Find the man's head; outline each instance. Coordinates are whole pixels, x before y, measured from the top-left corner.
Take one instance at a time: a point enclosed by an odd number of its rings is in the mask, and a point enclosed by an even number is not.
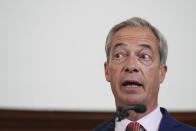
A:
[[[107,62],[105,62],[105,71],[106,81],[110,82],[115,99],[116,105],[119,106],[125,107],[141,103],[146,105],[149,111],[154,109],[157,105],[158,94],[160,83],[163,82],[167,68],[166,64],[167,52],[167,43],[162,34],[154,27],[146,21],[140,18],[136,17],[125,21],[113,27],[110,31],[106,40],[106,46],[105,46],[107,58]]]

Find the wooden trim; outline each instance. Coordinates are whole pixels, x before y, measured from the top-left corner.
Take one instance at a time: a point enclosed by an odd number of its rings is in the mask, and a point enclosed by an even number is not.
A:
[[[88,131],[105,120],[106,118],[110,118],[112,116],[112,112],[82,112],[60,111],[38,111],[16,110],[9,110],[1,109],[0,112],[0,130],[3,131]],[[170,114],[175,118],[178,120],[193,126],[196,126],[196,112],[171,112]],[[77,127],[76,125],[77,122]]]
[[[192,126],[196,127],[196,112],[170,112],[171,115],[177,120]]]

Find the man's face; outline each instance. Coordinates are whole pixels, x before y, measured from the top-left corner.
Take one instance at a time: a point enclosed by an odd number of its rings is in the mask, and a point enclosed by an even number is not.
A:
[[[111,48],[109,56],[109,61],[105,63],[105,71],[106,81],[110,82],[115,99],[116,105],[125,107],[130,106],[134,104],[145,104],[149,108],[153,108],[157,106],[158,93],[160,84],[164,79],[165,74],[167,69],[166,65],[160,65],[160,58],[158,46],[156,37],[149,28],[145,27],[124,27],[115,33],[112,39]]]

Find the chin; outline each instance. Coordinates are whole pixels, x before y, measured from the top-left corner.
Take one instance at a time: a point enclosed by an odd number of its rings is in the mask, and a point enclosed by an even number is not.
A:
[[[125,99],[125,103],[128,105],[141,104],[145,103],[142,101],[144,101],[141,97],[135,96],[129,96]]]

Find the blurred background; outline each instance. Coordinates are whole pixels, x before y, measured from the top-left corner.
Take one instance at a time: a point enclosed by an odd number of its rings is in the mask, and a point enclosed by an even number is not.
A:
[[[168,70],[165,81],[161,86],[159,98],[159,105],[164,107],[171,111],[186,111],[184,112],[196,111],[195,93],[196,91],[195,77],[196,71],[196,24],[196,0],[147,0],[149,1],[141,0],[70,0],[0,0],[0,109],[7,109],[40,110],[75,111],[115,111],[114,99],[108,82],[106,82],[104,74],[104,61],[106,60],[104,48],[106,36],[112,26],[122,21],[130,18],[136,16],[142,17],[158,28],[165,36],[168,42],[169,50],[167,65],[168,65]]]

